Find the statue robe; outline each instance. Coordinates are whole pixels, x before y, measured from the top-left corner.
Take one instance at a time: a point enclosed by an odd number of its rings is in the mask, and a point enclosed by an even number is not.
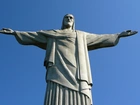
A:
[[[90,67],[88,54],[88,50],[93,50],[98,48],[109,47],[113,46],[117,44],[119,39],[117,34],[103,35],[98,35],[85,32],[76,30],[71,31],[57,30],[48,30],[48,31],[28,32],[20,32],[16,31],[16,35],[15,36],[17,40],[20,44],[27,45],[34,45],[45,50],[46,50],[46,56],[44,62],[44,66],[46,66],[47,70],[46,77],[46,81],[50,81],[54,82],[63,86],[82,93],[86,95],[92,100],[91,93],[92,82],[91,73]]]

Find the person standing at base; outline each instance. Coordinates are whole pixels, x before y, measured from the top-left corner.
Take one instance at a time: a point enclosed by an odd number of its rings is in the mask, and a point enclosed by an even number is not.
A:
[[[73,15],[71,14],[66,14],[63,19],[61,29],[55,30],[43,30],[35,32],[14,31],[14,30],[7,28],[3,28],[0,32],[0,33],[7,34],[15,36],[16,39],[20,44],[25,45],[34,45],[42,49],[46,50],[46,54],[44,62],[44,66],[46,67],[46,78],[47,86],[46,93],[44,101],[44,105],[92,105],[92,97],[91,93],[92,81],[88,52],[90,50],[94,50],[100,48],[109,47],[117,45],[118,42],[121,37],[125,37],[133,35],[137,33],[137,31],[132,31],[130,30],[124,31],[118,34],[105,34],[99,35],[77,30],[75,30],[75,20]]]

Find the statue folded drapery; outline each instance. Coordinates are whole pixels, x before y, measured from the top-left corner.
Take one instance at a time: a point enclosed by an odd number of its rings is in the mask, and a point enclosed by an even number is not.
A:
[[[44,63],[44,67],[45,65],[47,69],[46,77],[46,81],[51,81],[63,86],[84,94],[88,96],[91,100],[91,91],[90,91],[92,84],[91,72],[89,64],[88,51],[89,50],[91,50],[99,48],[113,46],[117,44],[118,40],[118,36],[117,34],[107,35],[100,35],[92,34],[84,32],[77,30],[68,31],[64,32],[63,30],[49,30],[49,31],[29,32],[20,32],[16,31],[16,38],[19,43],[27,45],[35,45],[46,50],[46,55]],[[49,63],[50,64],[52,65],[50,67]]]

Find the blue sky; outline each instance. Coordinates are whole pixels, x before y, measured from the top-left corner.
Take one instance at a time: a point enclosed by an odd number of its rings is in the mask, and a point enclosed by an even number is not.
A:
[[[0,8],[1,13],[0,18],[0,28],[6,27],[7,28],[12,28],[13,30],[26,31],[34,31],[52,29],[60,29],[61,27],[62,19],[65,14],[70,13],[74,15],[76,20],[76,29],[88,32],[99,34],[108,34],[119,33],[125,30],[130,29],[140,31],[140,0],[10,0],[2,0]],[[140,105],[140,75],[140,37],[139,32],[137,35],[125,38],[120,39],[118,45],[114,47],[100,49],[89,52],[91,66],[92,70],[93,82],[93,86],[92,90],[94,105]],[[2,34],[0,34],[0,105],[43,105],[44,98],[46,86],[45,79],[45,74],[46,70],[43,66],[43,62],[46,51],[33,46],[25,46],[18,44],[14,37]]]

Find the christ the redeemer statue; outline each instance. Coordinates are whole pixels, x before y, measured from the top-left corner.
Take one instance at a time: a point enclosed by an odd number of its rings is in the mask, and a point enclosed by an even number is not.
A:
[[[77,30],[75,30],[75,26],[74,17],[72,14],[66,14],[63,19],[62,25],[61,29],[57,30],[43,30],[35,32],[31,32],[15,31],[11,29],[7,28],[3,28],[0,32],[0,33],[7,34],[15,36],[16,39],[20,44],[25,45],[34,45],[45,50],[46,50],[46,54],[44,62],[44,66],[46,67],[46,78],[47,86],[45,98],[44,103],[44,105],[91,105],[92,103],[92,99],[91,92],[92,82],[90,66],[88,54],[89,49],[90,50],[94,50],[100,48],[115,46],[118,42],[119,38],[133,35],[137,33],[137,31],[134,31],[128,30],[118,34],[107,34],[99,35],[85,32]]]

